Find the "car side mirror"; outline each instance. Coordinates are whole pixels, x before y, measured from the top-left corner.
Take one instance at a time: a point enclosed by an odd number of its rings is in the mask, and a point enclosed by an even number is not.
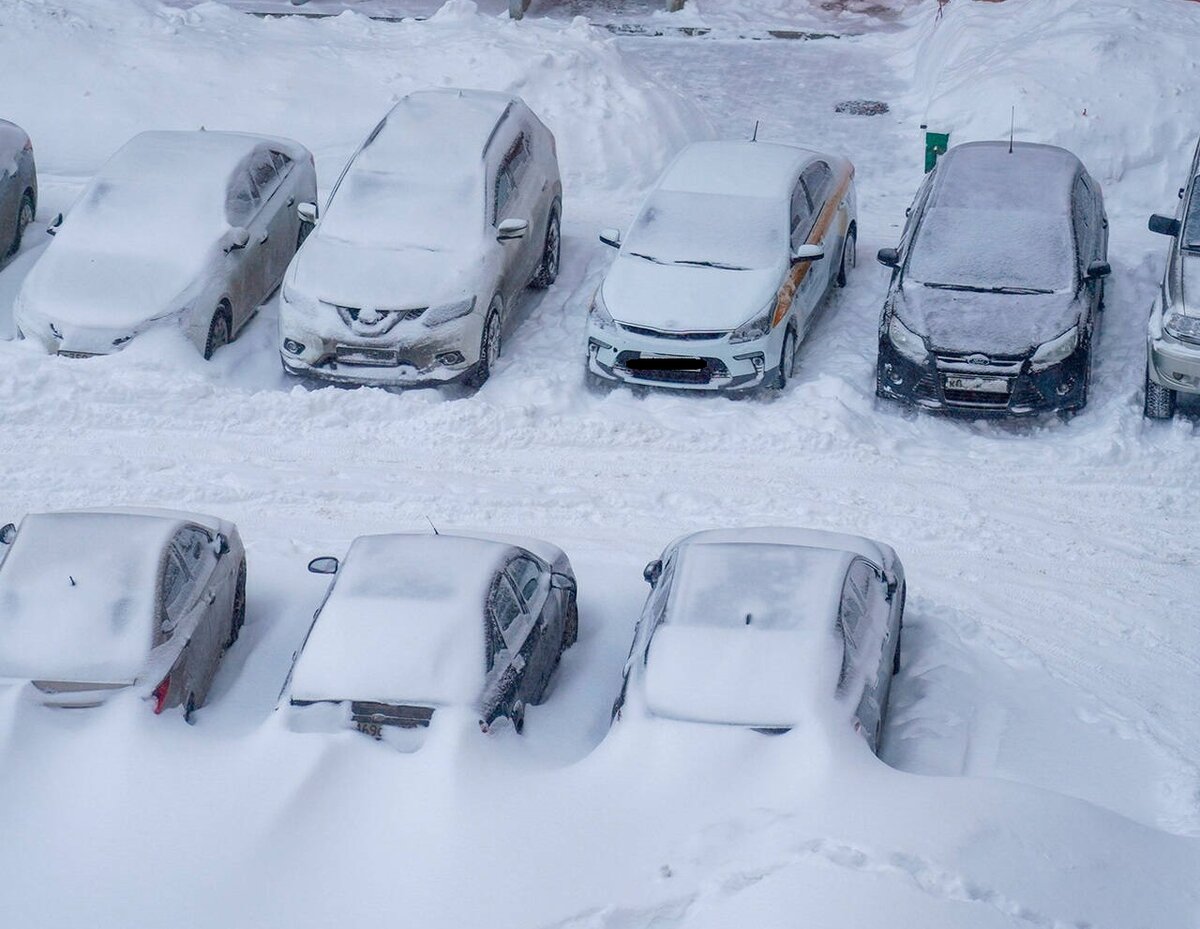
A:
[[[0,528],[0,544],[7,545],[11,545],[15,539],[17,532],[16,527],[13,523],[9,523]]]
[[[648,563],[644,569],[643,576],[647,583],[653,587],[661,576],[663,566],[661,559],[657,559]]]
[[[1149,219],[1148,227],[1151,232],[1177,238],[1181,230],[1181,224],[1179,220],[1159,214],[1154,214]]]
[[[47,234],[54,236],[63,223],[63,215],[60,211],[50,222],[46,230]]]
[[[497,228],[497,240],[501,242],[520,239],[525,237],[529,228],[529,221],[522,219],[511,218],[502,221]]]
[[[230,551],[230,547],[228,539],[223,533],[217,533],[212,543],[214,553],[218,559],[226,554]]]
[[[898,267],[900,263],[900,258],[898,249],[894,248],[885,248],[879,250],[877,254],[877,259],[879,263],[887,267],[894,268]]]
[[[1088,265],[1086,277],[1090,280],[1094,280],[1109,276],[1113,272],[1109,262],[1101,260],[1094,260]]]
[[[799,246],[792,252],[792,260],[794,263],[805,262],[812,262],[824,258],[824,249],[819,245],[806,243]]]
[[[236,250],[244,249],[248,243],[249,239],[249,233],[247,229],[243,227],[234,227],[227,231],[223,237],[221,242],[223,251],[227,254]]]
[[[551,589],[572,591],[576,589],[576,584],[573,578],[565,574],[555,572],[551,574],[550,583]]]
[[[311,225],[315,225],[318,219],[319,213],[317,204],[312,202],[303,202],[297,205],[297,214],[302,223],[306,223]]]
[[[332,556],[323,556],[312,559],[307,566],[309,573],[328,575],[336,574],[340,566],[339,559]]]
[[[610,247],[619,249],[622,243],[622,239],[620,230],[613,228],[605,228],[600,231],[599,238],[602,243]]]

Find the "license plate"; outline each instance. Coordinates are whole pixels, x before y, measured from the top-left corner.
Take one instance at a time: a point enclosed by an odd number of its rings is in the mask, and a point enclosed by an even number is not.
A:
[[[78,359],[96,357],[96,353],[75,351],[60,351],[57,352],[59,357]]]
[[[377,739],[381,739],[382,735],[382,729],[381,725],[377,723],[365,722],[360,721],[356,723],[356,730]]]
[[[336,357],[339,362],[367,366],[397,366],[399,362],[397,351],[393,349],[388,349],[352,346],[338,346],[336,350]]]
[[[1007,379],[1002,377],[990,377],[951,375],[946,375],[944,379],[944,385],[946,389],[986,393],[1009,393],[1009,383]]]

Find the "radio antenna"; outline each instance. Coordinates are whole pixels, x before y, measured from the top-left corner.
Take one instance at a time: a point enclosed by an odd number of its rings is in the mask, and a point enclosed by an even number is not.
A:
[[[1015,105],[1012,106],[1010,125],[1010,137],[1009,154],[1013,153],[1014,142],[1013,141],[1015,133]]]
[[[760,124],[759,120],[755,121],[751,142],[756,142]]]
[[[426,519],[432,529],[435,536],[440,535],[440,534],[436,527],[433,523],[431,519],[426,515]]]

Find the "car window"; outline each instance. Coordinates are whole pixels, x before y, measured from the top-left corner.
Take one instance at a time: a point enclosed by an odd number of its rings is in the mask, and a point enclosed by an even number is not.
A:
[[[1093,207],[1093,198],[1082,177],[1076,178],[1072,193],[1072,219],[1076,240],[1076,250],[1081,273],[1095,252],[1094,234],[1091,218]]]
[[[864,561],[856,560],[852,564],[844,582],[839,606],[838,623],[844,640],[843,661],[838,683],[838,690],[844,689],[855,664],[859,647],[862,643],[865,631],[870,587],[870,570]]]
[[[259,209],[261,202],[259,191],[249,169],[240,169],[230,183],[227,198],[227,217],[230,223],[235,226],[245,225],[252,219]]]
[[[280,177],[285,176],[293,164],[293,160],[286,154],[272,150],[270,154],[275,168]]]
[[[794,250],[804,243],[809,228],[811,224],[812,210],[806,189],[803,183],[797,181],[791,200],[790,231],[792,249]]]
[[[524,603],[533,606],[545,575],[540,565],[532,559],[526,556],[517,556],[510,561],[507,568],[509,576]]]
[[[527,133],[521,132],[500,163],[495,184],[495,202],[493,222],[498,223],[506,214],[506,208],[522,181],[530,163],[530,151]]]
[[[506,634],[513,623],[522,614],[522,609],[510,582],[505,575],[499,575],[494,583],[489,597],[488,610],[501,632]]]
[[[162,603],[165,611],[166,624],[159,630],[163,640],[169,639],[175,625],[181,617],[183,611],[190,599],[190,593],[193,587],[194,580],[182,555],[174,544],[168,548],[164,570]]]
[[[1200,175],[1192,181],[1192,188],[1182,238],[1182,244],[1184,248],[1200,250]]]
[[[807,167],[801,175],[801,179],[808,192],[814,213],[821,209],[825,201],[831,194],[833,176],[831,168],[825,162],[819,161]]]
[[[281,179],[280,174],[270,151],[261,151],[256,154],[251,164],[250,171],[261,201],[266,203],[278,187]]]

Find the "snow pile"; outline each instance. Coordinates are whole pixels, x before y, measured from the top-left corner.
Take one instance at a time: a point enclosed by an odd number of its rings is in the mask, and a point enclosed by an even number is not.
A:
[[[914,71],[913,105],[932,130],[951,132],[951,143],[1008,137],[1015,107],[1015,139],[1056,144],[1074,151],[1103,186],[1129,179],[1142,192],[1141,202],[1154,209],[1172,204],[1200,130],[1195,117],[1200,96],[1200,70],[1191,65],[1200,42],[1200,4],[1163,0],[1010,0],[1002,4],[956,1],[946,7],[940,20],[931,7],[906,59]]]
[[[428,22],[376,22],[349,12],[332,19],[258,19],[214,3],[183,10],[164,6],[152,0],[19,0],[0,5],[0,57],[10,75],[20,75],[20,91],[6,100],[6,115],[34,137],[41,169],[50,174],[88,175],[133,134],[148,129],[233,129],[293,137],[315,152],[320,186],[328,188],[355,147],[399,97],[423,87],[461,86],[497,90],[522,96],[556,135],[566,190],[642,186],[683,142],[708,132],[703,119],[675,93],[655,85],[626,61],[611,38],[581,21],[516,23],[480,15],[470,0],[453,0]]]

